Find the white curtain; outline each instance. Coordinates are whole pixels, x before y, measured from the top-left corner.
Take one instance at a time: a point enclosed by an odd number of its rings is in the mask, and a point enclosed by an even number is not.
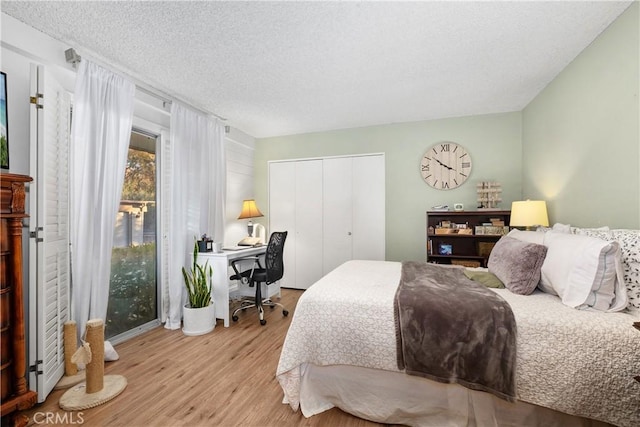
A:
[[[72,315],[78,326],[78,334],[83,337],[87,320],[95,318],[106,319],[109,290],[111,258],[115,223],[120,201],[132,125],[135,85],[126,79],[83,59],[80,64],[76,79],[73,110],[70,173],[71,177],[71,230],[72,294]]]
[[[218,242],[224,242],[224,231],[226,188],[226,168],[224,144],[224,126],[216,119],[194,111],[174,102],[172,106],[170,128],[171,160],[169,219],[167,238],[169,267],[168,288],[169,301],[165,327],[169,329],[179,329],[181,320],[182,310],[186,297],[181,269],[191,263],[190,253],[194,244],[194,239],[206,234]]]

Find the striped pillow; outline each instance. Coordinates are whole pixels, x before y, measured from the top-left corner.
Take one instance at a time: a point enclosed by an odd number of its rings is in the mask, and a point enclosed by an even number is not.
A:
[[[619,244],[588,236],[553,232],[546,232],[543,243],[548,247],[547,255],[541,269],[541,289],[551,293],[557,294],[565,305],[580,309],[590,308],[602,311],[619,311],[625,309],[628,303],[628,299],[624,283],[623,272]]]

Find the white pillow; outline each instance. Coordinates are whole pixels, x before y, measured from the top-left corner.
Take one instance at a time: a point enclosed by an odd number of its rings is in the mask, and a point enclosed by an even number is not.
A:
[[[640,311],[640,230],[618,229],[611,230],[607,227],[602,227],[598,228],[572,228],[573,233],[602,239],[608,241],[617,241],[620,245],[622,265],[625,285],[627,289],[627,294],[629,301],[628,309]]]
[[[544,245],[548,247],[547,255],[541,269],[541,282],[539,287],[546,292],[558,295],[564,304],[579,309],[590,308],[603,311],[621,311],[628,305],[628,299],[624,283],[619,244],[615,242],[607,242],[603,240],[586,236],[553,232],[546,232],[544,236]]]
[[[512,229],[507,235],[508,236],[524,242],[538,244],[543,245],[544,239],[544,233],[539,232],[535,231],[524,231],[516,229]]]
[[[569,224],[555,223],[552,227],[553,232],[567,233],[571,233],[571,227]]]
[[[119,356],[110,341],[104,341],[104,360],[105,362],[110,361],[115,361],[119,359]]]

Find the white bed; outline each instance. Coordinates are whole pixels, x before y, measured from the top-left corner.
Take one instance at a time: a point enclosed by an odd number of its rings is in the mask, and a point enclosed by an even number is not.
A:
[[[285,341],[276,375],[284,392],[284,402],[308,417],[336,406],[357,416],[377,422],[413,425],[491,425],[597,425],[596,420],[624,427],[640,426],[640,384],[633,377],[640,374],[640,333],[631,326],[640,319],[637,313],[608,313],[578,310],[563,305],[558,297],[537,291],[527,296],[517,295],[506,289],[493,289],[509,303],[516,319],[518,332],[516,378],[518,403],[512,404],[486,393],[469,390],[459,385],[439,383],[398,372],[393,301],[400,276],[401,263],[376,261],[350,261],[337,268],[309,288],[300,298]]]

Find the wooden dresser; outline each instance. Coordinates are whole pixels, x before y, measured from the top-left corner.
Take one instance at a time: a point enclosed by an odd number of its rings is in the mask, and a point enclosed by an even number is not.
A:
[[[25,184],[33,180],[29,176],[10,174],[1,174],[1,227],[0,253],[1,257],[0,274],[0,339],[1,367],[1,407],[2,423],[21,425],[21,419],[13,412],[29,408],[36,403],[37,394],[27,388],[27,370],[23,292],[22,221],[27,215],[25,211]]]

